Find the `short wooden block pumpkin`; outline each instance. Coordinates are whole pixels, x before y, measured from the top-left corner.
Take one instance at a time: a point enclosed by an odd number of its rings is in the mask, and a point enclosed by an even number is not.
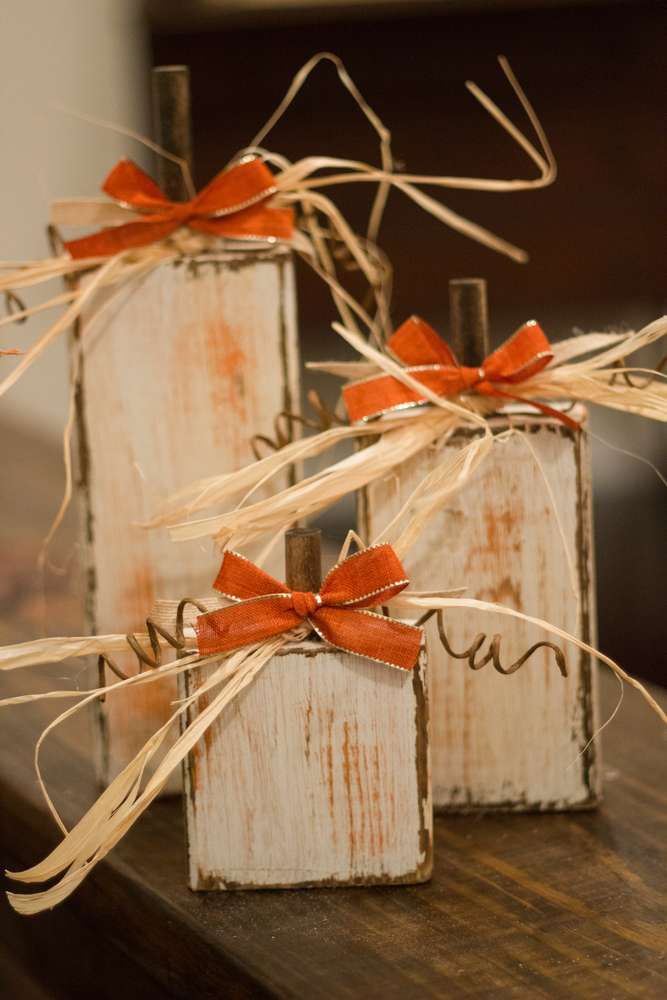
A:
[[[192,889],[238,889],[425,882],[431,875],[432,832],[424,653],[411,673],[335,650],[319,641],[288,646],[270,661],[250,687],[226,709],[191,755],[186,774],[189,881]]]
[[[476,475],[433,520],[412,553],[409,568],[415,590],[466,586],[466,596],[500,603],[558,625],[590,643],[595,643],[595,610],[589,453],[584,435],[570,430],[552,417],[520,417],[511,422],[524,433],[541,466],[519,436],[495,447]],[[515,675],[501,676],[490,664],[478,671],[470,670],[466,660],[452,659],[441,646],[435,621],[427,624],[434,807],[440,809],[500,808],[514,810],[543,810],[591,807],[598,801],[600,786],[599,752],[594,743],[583,752],[597,725],[597,678],[589,656],[572,647],[567,650],[568,678],[561,677],[550,649],[539,649]],[[387,479],[367,489],[362,505],[361,528],[372,539],[397,512],[421,479],[443,458],[469,440],[462,432],[440,447],[429,448]],[[508,666],[535,642],[553,638],[537,627],[499,615],[457,610],[444,617],[450,645],[455,652],[465,650],[478,633],[501,634],[501,660]],[[562,537],[540,467],[546,476],[563,530]],[[507,418],[491,418],[494,432],[508,428]],[[570,412],[580,422],[587,418],[582,406]]]
[[[424,649],[413,670],[404,670],[342,651],[320,640],[286,644],[264,667],[255,680],[221,714],[189,756],[185,777],[190,886],[194,889],[238,889],[412,883],[428,880],[432,864],[432,814]],[[286,535],[287,579],[290,590],[318,592],[321,578],[318,530],[294,529]],[[196,670],[183,675],[184,692],[193,693],[201,681]],[[208,694],[189,710],[193,712],[206,708]]]

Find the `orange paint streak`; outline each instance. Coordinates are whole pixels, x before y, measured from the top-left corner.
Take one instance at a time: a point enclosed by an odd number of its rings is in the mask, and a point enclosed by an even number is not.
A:
[[[327,740],[322,757],[322,765],[324,769],[324,778],[327,788],[327,794],[330,818],[332,823],[333,838],[335,843],[336,836],[335,829],[334,769],[333,760],[333,735],[334,715],[333,710],[328,710],[326,714],[327,728]]]
[[[354,822],[354,813],[352,797],[351,778],[352,774],[351,753],[349,725],[347,719],[343,724],[344,739],[343,742],[343,779],[347,802],[348,820],[348,836],[350,856],[350,867],[354,870],[357,844],[357,839]]]
[[[306,760],[310,761],[311,728],[311,722],[313,710],[310,699],[307,704],[305,714],[304,737],[304,749]]]
[[[384,847],[384,839],[383,810],[385,806],[384,798],[382,790],[382,769],[380,763],[380,746],[376,743],[372,748],[372,805],[373,813],[377,818],[377,845],[373,844],[373,847],[377,846],[377,852],[381,854]]]
[[[475,575],[481,571],[491,572],[496,576],[504,571],[507,560],[507,554],[519,552],[525,530],[525,517],[524,510],[519,498],[512,496],[510,501],[512,506],[499,509],[499,504],[492,498],[501,495],[501,490],[485,490],[487,499],[482,513],[484,528],[484,533],[480,537],[480,544],[469,547],[465,567],[466,573]]]
[[[512,509],[507,509],[499,513],[494,507],[488,506],[484,512],[484,517],[486,533],[486,540],[489,551],[495,551],[504,546],[523,517],[523,512],[517,503]]]
[[[232,328],[220,320],[209,323],[205,332],[205,341],[209,395],[213,414],[219,417],[217,425],[227,444],[232,442],[229,421],[232,416],[239,425],[247,425],[250,417],[249,404],[250,380],[256,375],[251,362],[244,351],[242,346],[246,340],[242,331]],[[240,453],[232,455],[234,460],[240,462],[246,457],[239,448],[247,447],[244,434],[234,449]]]
[[[356,718],[353,724],[354,728],[354,739],[349,748],[352,767],[356,788],[356,793],[358,801],[360,817],[360,824],[359,839],[363,849],[366,841],[366,811],[365,804],[363,800],[363,788],[360,765],[360,754],[358,724]]]
[[[129,570],[128,576],[120,594],[119,605],[120,614],[124,622],[132,622],[132,628],[141,628],[154,602],[154,579],[152,569],[148,564],[134,563]]]
[[[514,583],[510,578],[506,576],[495,585],[488,588],[484,588],[479,591],[479,598],[490,602],[507,605],[517,610],[522,610],[522,597],[521,588],[519,583]]]

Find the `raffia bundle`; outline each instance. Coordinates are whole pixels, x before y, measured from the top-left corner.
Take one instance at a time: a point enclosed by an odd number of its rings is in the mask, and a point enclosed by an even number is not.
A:
[[[371,422],[332,428],[294,443],[243,469],[198,481],[167,500],[147,526],[154,528],[169,525],[171,537],[178,542],[212,535],[221,547],[239,545],[268,532],[278,532],[290,524],[325,509],[345,495],[378,480],[436,440],[444,440],[462,426],[479,430],[479,436],[419,485],[408,505],[433,510],[450,494],[461,487],[492,448],[518,429],[494,437],[486,418],[499,404],[491,397],[467,393],[453,400],[434,394],[388,354],[373,347],[355,333],[335,323],[336,330],[359,352],[364,361],[313,366],[333,373],[362,379],[384,372],[417,392],[429,402],[408,411],[399,410]],[[510,387],[514,398],[524,400],[581,401],[624,411],[662,422],[667,421],[667,383],[660,372],[627,367],[625,358],[664,337],[667,332],[667,317],[662,317],[636,332],[583,334],[551,345],[552,362],[536,374]],[[253,503],[252,494],[281,470],[332,448],[341,441],[377,437],[372,445],[332,464],[292,486]],[[216,506],[226,507],[222,512],[194,519],[192,515]],[[241,501],[229,508],[230,501],[241,496]]]

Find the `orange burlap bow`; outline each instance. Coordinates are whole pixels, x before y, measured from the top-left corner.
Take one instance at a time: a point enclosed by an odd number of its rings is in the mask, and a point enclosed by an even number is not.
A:
[[[471,391],[485,395],[527,402],[501,386],[519,383],[541,371],[553,358],[547,337],[535,321],[528,322],[487,358],[479,368],[460,366],[446,343],[430,325],[416,315],[401,325],[388,342],[388,348],[416,380],[440,396],[447,397]],[[425,402],[427,398],[391,375],[378,375],[347,385],[342,391],[350,421],[367,420],[393,410],[408,408]],[[577,430],[580,426],[566,415],[531,399],[529,404]]]
[[[145,216],[131,222],[102,230],[90,236],[64,243],[66,248],[74,259],[113,255],[127,249],[144,246],[165,238],[182,226],[213,235],[242,239],[290,239],[293,233],[293,210],[267,207],[266,200],[276,193],[275,178],[266,165],[257,157],[241,162],[221,172],[191,200],[184,202],[172,202],[148,175],[130,160],[121,160],[106,178],[102,190],[122,205],[133,209]]]
[[[214,587],[228,598],[242,602],[198,617],[196,627],[199,652],[203,655],[230,650],[284,633],[307,621],[321,638],[337,648],[404,670],[412,670],[418,659],[422,638],[422,630],[368,610],[397,595],[409,582],[399,560],[391,546],[385,544],[366,549],[346,559],[330,571],[318,593],[293,591],[238,554],[226,551]]]

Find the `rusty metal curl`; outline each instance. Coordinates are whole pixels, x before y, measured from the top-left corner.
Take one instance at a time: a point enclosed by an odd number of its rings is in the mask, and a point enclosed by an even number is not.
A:
[[[459,653],[452,649],[445,630],[443,611],[434,609],[427,612],[418,620],[417,625],[422,625],[436,613],[440,640],[443,647],[450,656],[456,659],[467,660],[469,668],[478,671],[492,661],[495,670],[503,675],[509,675],[519,670],[536,651],[541,648],[547,648],[553,651],[558,668],[563,678],[568,676],[567,665],[564,653],[560,647],[550,641],[542,641],[534,644],[515,661],[508,666],[503,666],[500,659],[500,646],[502,639],[501,634],[496,634],[491,638],[487,652],[478,659],[478,655],[488,638],[486,633],[478,634],[468,648]]]
[[[177,658],[183,656],[186,649],[184,630],[184,615],[186,607],[192,606],[202,613],[207,613],[208,609],[204,604],[193,598],[185,598],[177,605],[175,634],[171,633],[148,616],[145,622],[152,655],[146,652],[134,633],[127,633],[126,640],[129,648],[136,656],[139,666],[139,673],[161,667],[163,660],[163,648],[160,642],[160,637],[176,652]],[[111,657],[106,654],[99,654],[97,662],[99,683],[100,688],[106,686],[106,667],[121,680],[126,680],[133,675],[125,673]],[[100,700],[104,701],[104,695],[100,695]]]
[[[504,675],[509,675],[519,670],[530,657],[540,648],[548,648],[554,652],[556,663],[563,678],[568,676],[566,659],[561,648],[548,641],[542,641],[534,644],[520,657],[509,666],[503,666],[500,660],[500,644],[503,636],[495,634],[490,641],[488,651],[478,660],[478,656],[488,637],[486,633],[479,633],[468,648],[459,654],[451,648],[444,626],[444,618],[442,610],[431,609],[420,617],[416,624],[421,627],[436,614],[440,640],[448,655],[456,659],[467,660],[471,670],[479,670],[492,661],[495,670]],[[159,668],[163,662],[163,649],[160,638],[176,652],[177,657],[182,657],[186,650],[184,630],[184,616],[186,607],[193,606],[203,615],[209,610],[203,603],[193,598],[184,598],[178,604],[176,614],[176,629],[174,635],[148,616],[145,621],[147,633],[152,655],[144,649],[134,633],[127,633],[126,640],[129,648],[136,656],[140,673]],[[121,680],[128,680],[132,675],[124,672],[110,655],[101,653],[97,659],[99,686],[106,687],[106,667]],[[104,701],[106,695],[102,694],[99,701]],[[383,607],[383,613],[388,614],[389,610]]]
[[[60,257],[65,251],[65,246],[63,238],[57,227],[53,224],[48,224],[46,228],[46,237],[53,257]]]
[[[274,419],[274,439],[267,435],[257,434],[252,437],[250,442],[254,456],[258,461],[266,456],[262,453],[261,446],[270,451],[279,451],[293,440],[293,425],[297,424],[320,433],[330,429],[335,425],[343,425],[344,421],[337,417],[333,410],[324,403],[316,391],[312,390],[307,393],[307,399],[316,417],[309,417],[302,414],[285,411],[278,413]]]
[[[4,297],[5,309],[7,316],[15,316],[17,313],[22,314],[26,313],[26,305],[22,299],[11,289],[4,290]],[[27,319],[27,315],[19,315],[15,318],[14,322],[18,324],[24,323]]]
[[[609,386],[615,385],[620,377],[630,388],[641,389],[646,389],[655,381],[657,376],[663,373],[667,365],[667,352],[661,359],[650,374],[638,375],[626,370],[625,359],[620,359],[614,363],[612,367],[619,370],[612,372],[609,381]]]

